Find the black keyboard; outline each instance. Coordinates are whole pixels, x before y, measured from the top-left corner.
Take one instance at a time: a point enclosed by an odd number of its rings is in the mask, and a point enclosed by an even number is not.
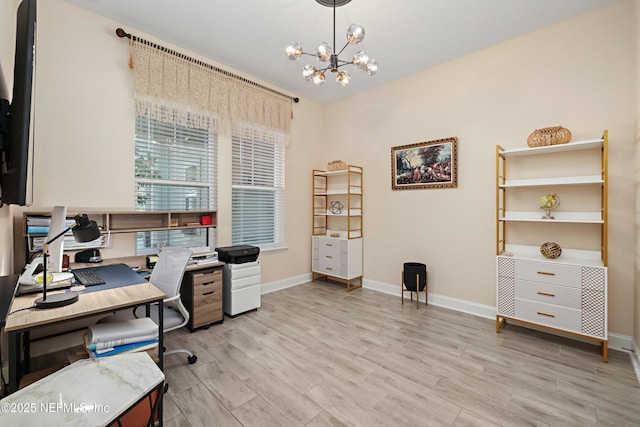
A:
[[[78,271],[73,271],[74,276],[77,282],[85,286],[90,286],[102,284],[106,283],[101,277],[94,272],[90,270],[80,270]]]

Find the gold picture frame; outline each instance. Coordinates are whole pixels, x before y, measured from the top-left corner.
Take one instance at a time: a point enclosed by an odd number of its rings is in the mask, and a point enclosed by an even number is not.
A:
[[[457,136],[441,139],[394,147],[391,148],[391,177],[393,190],[435,188],[456,188],[458,180],[457,161]]]

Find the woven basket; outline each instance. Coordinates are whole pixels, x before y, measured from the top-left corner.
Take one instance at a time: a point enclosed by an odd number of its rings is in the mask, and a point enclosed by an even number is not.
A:
[[[549,127],[536,130],[529,135],[527,139],[527,143],[529,147],[536,147],[560,144],[568,143],[572,137],[571,131],[561,126],[557,126],[555,127]]]
[[[554,242],[546,242],[541,245],[540,250],[541,254],[545,257],[551,259],[555,259],[561,256],[562,250],[558,244]]]
[[[344,170],[347,168],[347,164],[343,161],[339,160],[334,160],[336,161],[332,161],[327,164],[327,170],[330,171],[335,171]]]

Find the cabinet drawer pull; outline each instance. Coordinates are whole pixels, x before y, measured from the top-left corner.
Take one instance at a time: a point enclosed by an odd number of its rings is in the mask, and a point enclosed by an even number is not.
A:
[[[542,312],[537,312],[538,316],[539,315],[555,318],[555,315]]]
[[[200,284],[200,286],[209,286],[215,284],[215,281],[210,281],[212,282],[205,282]]]
[[[537,274],[546,275],[555,276],[555,273],[550,272],[538,271]]]
[[[213,275],[219,272],[216,270],[212,270],[214,271],[205,272],[201,272],[193,275],[196,276],[208,276]]]
[[[325,246],[331,247],[334,245],[332,244],[326,243]]]
[[[537,294],[540,295],[554,297],[557,295],[551,293],[543,292],[538,291]]]
[[[202,294],[203,296],[210,295],[216,292],[214,291],[209,291],[211,292],[207,292]]]
[[[329,255],[328,255],[324,257],[332,259],[333,257]]]
[[[326,267],[326,270],[332,271],[333,269],[330,267]]]

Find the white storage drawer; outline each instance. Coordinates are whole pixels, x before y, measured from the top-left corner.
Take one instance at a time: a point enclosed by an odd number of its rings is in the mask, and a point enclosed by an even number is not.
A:
[[[258,260],[253,262],[246,263],[240,264],[225,264],[226,270],[232,280],[240,279],[248,277],[260,276],[260,264]]]
[[[516,279],[515,282],[515,298],[523,299],[577,309],[581,309],[581,288],[569,287]]]
[[[321,242],[319,249],[319,259],[324,260],[322,259],[327,259],[340,260],[342,254],[340,242],[332,243],[325,243]]]
[[[521,279],[573,287],[581,287],[581,266],[548,262],[543,262],[519,259],[517,259],[515,265],[515,277]]]
[[[516,318],[539,324],[571,331],[581,332],[581,310],[575,309],[548,304],[540,303],[516,298],[515,303],[515,314]]]
[[[224,312],[232,316],[236,315],[243,312],[259,308],[261,296],[261,272],[260,261],[255,261],[246,263],[236,264],[228,263],[223,266],[223,272]]]
[[[234,316],[237,314],[252,310],[260,307],[261,303],[261,298],[260,285],[240,289],[233,289],[227,294],[225,294],[224,311],[228,314]]]
[[[326,273],[326,274],[342,276],[343,270],[342,265],[339,260],[335,261],[327,261],[321,260],[319,263],[319,271]]]
[[[313,236],[312,241],[313,254],[312,259],[312,271],[316,273],[347,279],[351,279],[362,276],[362,239],[348,239],[336,238]]]
[[[261,277],[259,273],[258,274],[250,277],[244,277],[240,279],[233,278],[232,285],[231,284],[232,289],[240,289],[256,285],[260,285]]]

